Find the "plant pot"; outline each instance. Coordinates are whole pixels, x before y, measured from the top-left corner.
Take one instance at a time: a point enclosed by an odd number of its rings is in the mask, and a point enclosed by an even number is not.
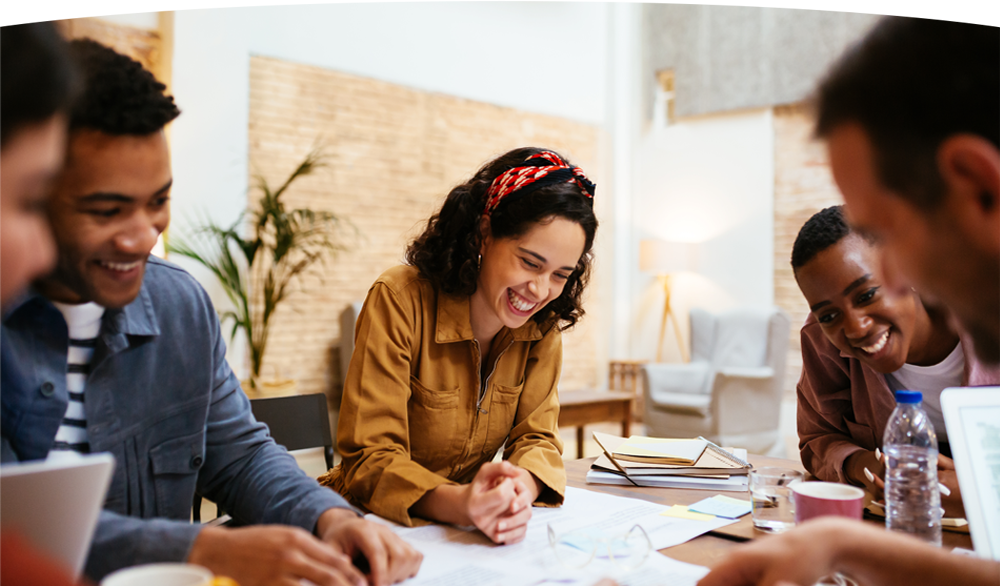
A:
[[[297,384],[295,380],[291,379],[258,381],[255,389],[250,383],[250,381],[241,381],[241,385],[247,395],[251,399],[276,397],[293,395],[297,394]]]

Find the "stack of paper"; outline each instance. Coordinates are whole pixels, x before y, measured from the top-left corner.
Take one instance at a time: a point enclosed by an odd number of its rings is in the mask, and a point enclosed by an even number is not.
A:
[[[625,438],[594,431],[593,436],[604,452],[593,465],[587,476],[587,483],[741,491],[747,489],[747,475],[751,466],[745,460],[747,450],[724,450],[701,438],[694,440],[675,440],[637,436]],[[674,463],[666,462],[667,458],[650,458],[645,461],[636,461],[644,453],[658,450],[673,456],[698,454],[687,463],[678,463],[679,458],[673,457]]]

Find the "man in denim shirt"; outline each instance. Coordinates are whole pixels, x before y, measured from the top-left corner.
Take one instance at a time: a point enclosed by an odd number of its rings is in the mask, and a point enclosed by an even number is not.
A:
[[[288,453],[269,438],[266,427],[253,419],[249,403],[225,359],[225,348],[215,310],[203,289],[181,268],[147,255],[169,222],[170,163],[163,127],[180,113],[161,85],[135,61],[91,41],[74,41],[72,48],[87,85],[71,116],[67,163],[48,208],[59,256],[54,274],[36,283],[33,293],[8,313],[2,328],[4,348],[25,371],[26,392],[2,395],[2,460],[44,459],[53,448],[112,453],[118,462],[84,572],[96,581],[115,569],[140,563],[188,560],[235,579],[243,586],[310,581],[318,585],[361,584],[365,580],[351,559],[366,558],[372,584],[389,584],[415,575],[422,556],[384,527],[364,520],[339,496],[307,477]],[[194,491],[220,504],[240,524],[260,524],[236,529],[206,527],[188,522]],[[98,319],[91,342],[77,340],[73,315],[83,307]],[[65,428],[83,438],[77,442],[58,441]],[[81,413],[71,415],[66,406],[76,402]]]

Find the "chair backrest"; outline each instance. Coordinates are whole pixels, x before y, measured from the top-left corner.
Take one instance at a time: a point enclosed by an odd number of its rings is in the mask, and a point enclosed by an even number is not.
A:
[[[698,307],[690,311],[692,362],[701,361],[709,362],[714,369],[729,367],[749,367],[770,366],[783,373],[790,325],[790,318],[781,308],[773,307],[742,307],[714,314]]]
[[[691,361],[696,362],[700,361],[711,362],[715,344],[716,315],[700,308],[695,308],[690,311],[691,351]]]
[[[714,339],[714,348],[711,361],[716,368],[729,367],[757,367],[766,365],[770,321],[777,308],[771,307],[742,307],[723,312],[717,315]]]
[[[783,309],[776,307],[769,319],[768,345],[766,363],[772,367],[776,375],[774,381],[776,392],[780,394],[784,392],[785,374],[791,324],[790,316]]]
[[[268,425],[271,436],[276,442],[289,450],[323,447],[328,468],[333,468],[333,442],[327,406],[326,396],[320,392],[315,394],[255,399],[251,400],[251,408],[256,419]]]

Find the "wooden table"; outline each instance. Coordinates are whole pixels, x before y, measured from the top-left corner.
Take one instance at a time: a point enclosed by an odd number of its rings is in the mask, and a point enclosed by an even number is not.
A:
[[[567,485],[624,497],[637,498],[669,506],[677,504],[689,505],[719,493],[736,498],[748,499],[747,492],[717,491],[705,490],[586,484],[585,477],[595,457],[566,462]],[[770,534],[754,529],[750,515],[746,515],[736,523],[705,534],[683,544],[661,550],[666,555],[676,560],[710,567],[722,560],[733,547],[750,539],[767,538]],[[804,471],[800,463],[790,460],[751,455],[749,460],[755,467],[776,466]],[[943,531],[943,545],[948,548],[961,547],[972,550],[971,537],[967,534]],[[883,524],[880,520],[865,520],[869,522]]]
[[[630,434],[633,394],[623,392],[583,390],[566,392],[560,395],[560,411],[558,425],[562,427],[569,426],[576,426],[577,444],[577,458],[583,458],[583,449],[585,436],[584,429],[585,424],[609,421],[620,421],[622,425],[622,436],[627,438]]]

